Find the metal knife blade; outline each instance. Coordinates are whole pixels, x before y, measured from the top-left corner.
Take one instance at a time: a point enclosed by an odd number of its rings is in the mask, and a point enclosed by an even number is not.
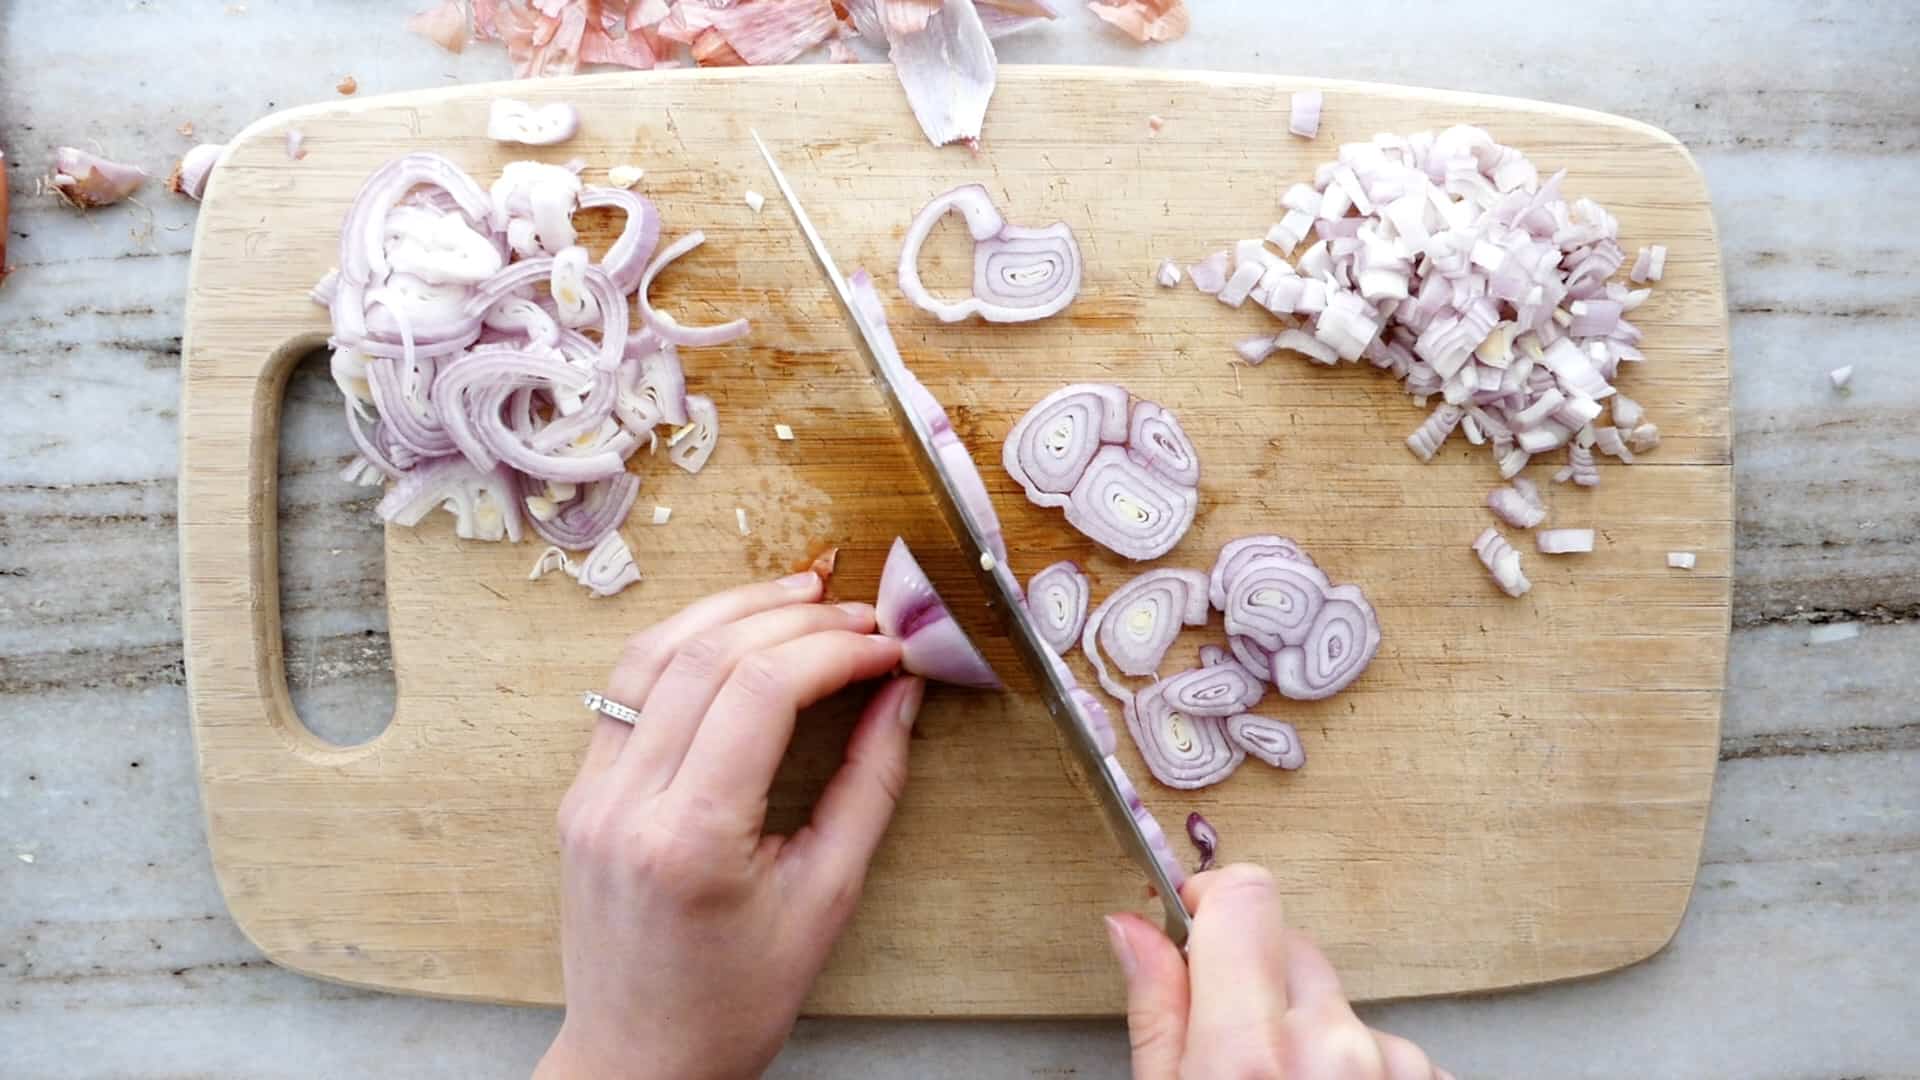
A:
[[[871,325],[765,143],[755,131],[752,136],[814,257],[830,283],[836,299],[852,329],[855,345],[867,364],[938,507],[974,570],[992,611],[1032,679],[1057,727],[1069,744],[1112,829],[1124,849],[1147,874],[1164,904],[1167,933],[1177,945],[1184,945],[1191,919],[1174,885],[1150,847],[1107,768],[1094,738],[1078,720],[1078,711],[1060,677],[1059,661],[1042,641],[1021,600],[1019,589],[1008,568],[993,556],[986,539],[987,531],[973,516],[933,447],[933,433],[924,419],[909,405],[904,389],[912,378],[891,343],[891,336]]]

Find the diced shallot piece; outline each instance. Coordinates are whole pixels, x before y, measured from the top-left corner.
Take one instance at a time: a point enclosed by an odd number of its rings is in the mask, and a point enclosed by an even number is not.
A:
[[[1557,528],[1542,530],[1535,535],[1537,551],[1545,554],[1591,553],[1594,543],[1594,529]]]
[[[1512,597],[1521,597],[1530,590],[1530,583],[1523,574],[1519,554],[1494,527],[1488,527],[1474,542],[1472,546],[1475,553],[1502,590]]]
[[[1289,130],[1292,134],[1308,139],[1316,138],[1324,101],[1323,91],[1295,91],[1291,96],[1289,115]]]

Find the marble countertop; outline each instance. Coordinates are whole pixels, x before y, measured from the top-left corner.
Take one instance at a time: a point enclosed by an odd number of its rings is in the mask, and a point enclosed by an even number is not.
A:
[[[1462,1077],[1920,1077],[1920,626],[1920,380],[1912,380],[1920,321],[1919,6],[1894,2],[1627,2],[1572,20],[1535,5],[1472,0],[1440,8],[1374,0],[1311,8],[1259,0],[1196,0],[1193,34],[1170,46],[1139,48],[1100,31],[1075,4],[1058,25],[1003,43],[1002,59],[1280,71],[1557,99],[1666,127],[1690,147],[1707,175],[1726,256],[1733,339],[1738,521],[1732,648],[1721,761],[1697,889],[1674,943],[1646,964],[1572,985],[1366,1008],[1368,1020],[1418,1040]],[[0,131],[14,203],[8,252],[16,271],[0,294],[0,581],[0,1076],[523,1076],[557,1026],[558,1013],[392,997],[315,982],[265,963],[229,920],[211,874],[197,800],[181,663],[175,510],[179,334],[194,207],[153,189],[137,205],[80,217],[31,192],[52,145],[93,145],[162,174],[194,140],[223,138],[270,110],[333,98],[335,81],[352,73],[363,95],[505,76],[505,57],[488,46],[452,58],[399,28],[407,6],[364,0],[70,4],[16,0],[0,12]],[[392,700],[378,537],[366,501],[331,480],[345,446],[323,367],[309,363],[290,385],[280,501],[288,674],[300,711],[327,734],[347,738]],[[775,1077],[1103,1077],[1123,1074],[1127,1042],[1118,1023],[802,1023]],[[1856,640],[1811,646],[1809,623],[1861,622]],[[1825,372],[1854,364],[1853,392],[1835,394]]]

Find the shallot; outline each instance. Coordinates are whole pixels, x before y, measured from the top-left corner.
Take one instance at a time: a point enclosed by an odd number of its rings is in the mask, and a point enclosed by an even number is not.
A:
[[[1225,719],[1190,716],[1177,711],[1165,698],[1164,684],[1153,684],[1138,692],[1124,709],[1128,727],[1151,773],[1166,786],[1186,790],[1207,787],[1228,777],[1245,758],[1245,751],[1227,738]]]
[[[1305,764],[1305,753],[1297,732],[1292,724],[1253,714],[1241,714],[1227,718],[1227,736],[1249,755],[1273,767],[1286,770],[1297,770]]]
[[[1492,527],[1488,527],[1473,543],[1473,550],[1502,590],[1512,597],[1521,597],[1529,591],[1530,583],[1522,572],[1519,553]]]
[[[1295,91],[1291,96],[1289,119],[1289,130],[1291,134],[1308,139],[1316,138],[1325,96],[1322,91]]]
[[[914,217],[903,245],[898,270],[900,289],[913,303],[948,323],[976,315],[989,322],[1026,322],[1051,316],[1068,307],[1079,291],[1082,272],[1080,251],[1070,228],[1062,221],[1039,229],[1008,224],[982,185],[969,183],[935,198]],[[974,243],[972,295],[954,303],[933,297],[921,281],[918,266],[921,249],[939,221],[952,210],[962,214]]]
[[[1126,389],[1111,384],[1074,384],[1048,395],[1025,413],[1006,437],[1002,458],[1005,468],[1037,506],[1064,507],[1069,524],[1115,553],[1140,562],[1157,558],[1173,548],[1191,524],[1197,510],[1199,469],[1197,453],[1172,413],[1149,401],[1135,401],[1129,409]]]
[[[1589,486],[1599,480],[1590,460],[1594,425],[1625,363],[1641,363],[1640,330],[1625,318],[1647,295],[1608,280],[1623,264],[1617,220],[1593,200],[1563,196],[1564,172],[1543,179],[1524,155],[1476,127],[1457,125],[1438,132],[1392,135],[1344,145],[1308,184],[1295,184],[1281,196],[1286,216],[1261,240],[1247,239],[1191,275],[1198,287],[1235,306],[1250,300],[1279,317],[1303,322],[1271,338],[1272,347],[1291,349],[1323,364],[1362,359],[1400,379],[1416,401],[1441,400],[1406,443],[1421,459],[1431,459],[1452,431],[1464,427],[1470,442],[1489,445],[1503,478],[1512,478],[1535,456],[1567,448],[1576,482]],[[1657,442],[1658,432],[1634,403],[1615,419],[1620,443],[1636,452]],[[1643,252],[1635,281],[1658,279],[1666,251],[1657,245]],[[1316,115],[1317,91],[1293,94],[1293,120]],[[1256,338],[1237,347],[1248,362],[1265,358],[1269,343]],[[1318,236],[1304,252],[1292,252],[1311,232]]]
[[[1075,562],[1063,561],[1046,566],[1029,580],[1025,595],[1028,612],[1033,618],[1042,640],[1057,653],[1063,653],[1079,640],[1089,612],[1091,584],[1087,576]]]
[[[224,144],[199,144],[188,151],[176,165],[167,181],[167,189],[198,201],[203,197],[208,179],[215,164],[225,148]]]
[[[902,646],[902,667],[908,672],[938,681],[979,688],[999,688],[1000,681],[947,609],[902,539],[895,538],[883,569],[875,607],[877,627],[881,633],[899,640]]]

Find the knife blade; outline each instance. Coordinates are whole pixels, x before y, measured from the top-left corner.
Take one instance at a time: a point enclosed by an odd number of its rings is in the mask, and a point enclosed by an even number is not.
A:
[[[908,400],[918,382],[905,367],[888,334],[871,324],[766,144],[755,131],[752,135],[814,258],[831,285],[836,300],[853,333],[856,349],[866,362],[929,490],[976,575],[989,607],[1035,685],[1053,721],[1067,741],[1120,844],[1149,877],[1165,908],[1165,929],[1175,944],[1184,946],[1191,917],[1118,788],[1061,677],[1064,667],[1042,640],[1025,607],[1009,568],[994,556],[987,539],[988,531],[959,494],[960,488],[934,449],[933,430]]]

